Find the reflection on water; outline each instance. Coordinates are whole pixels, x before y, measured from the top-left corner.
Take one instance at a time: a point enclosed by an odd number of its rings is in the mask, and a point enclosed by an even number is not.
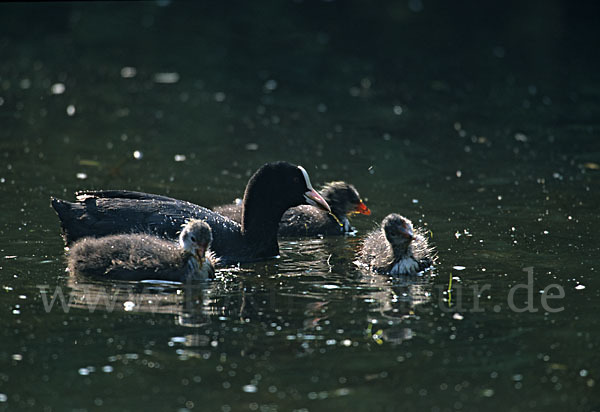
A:
[[[46,287],[40,289],[46,310],[62,310],[66,312],[73,308],[94,312],[174,315],[175,325],[193,328],[200,328],[223,321],[256,322],[269,323],[269,319],[277,319],[280,313],[300,309],[303,315],[298,324],[299,330],[289,339],[312,340],[325,340],[328,334],[321,332],[354,288],[359,292],[352,297],[352,310],[367,312],[363,323],[367,334],[375,327],[382,330],[373,339],[398,344],[413,337],[411,329],[403,327],[403,320],[414,317],[416,307],[432,300],[433,275],[428,273],[417,276],[392,277],[377,275],[368,272],[347,278],[334,280],[332,259],[341,244],[345,250],[344,241],[327,239],[282,241],[282,256],[276,261],[255,265],[268,270],[277,270],[273,275],[257,277],[257,267],[250,269],[233,268],[220,270],[216,281],[188,281],[184,283],[159,281],[129,282],[105,282],[70,274],[67,280],[68,296],[64,297],[62,289],[58,287],[53,291]],[[202,338],[192,333],[182,341],[187,347]],[[294,278],[307,286],[301,290],[283,282]]]
[[[0,410],[261,410],[379,410],[464,411],[596,410],[598,402],[600,330],[597,317],[599,232],[598,207],[600,153],[597,142],[600,114],[597,3],[554,0],[536,3],[515,1],[470,3],[425,1],[345,1],[260,3],[178,2],[0,4],[0,208]],[[357,186],[373,214],[352,221],[357,237],[283,240],[279,259],[219,271],[219,280],[190,285],[98,282],[67,276],[58,220],[48,205],[50,195],[68,198],[78,189],[128,189],[168,195],[203,205],[223,204],[240,195],[250,174],[265,162],[282,159],[305,166],[314,183],[343,179]],[[394,211],[431,230],[440,261],[433,273],[400,279],[363,273],[353,264],[361,237]],[[566,293],[550,302],[564,311],[548,313],[540,304],[548,285],[559,284]],[[506,305],[511,288],[531,284],[516,294],[517,306],[524,309],[531,293],[534,311],[514,312]],[[49,310],[55,291],[63,290],[66,308],[58,296]],[[531,283],[523,268],[534,267]]]
[[[94,281],[75,275],[70,275],[67,284],[69,288],[68,304],[70,308],[86,309],[91,313],[96,311],[141,313],[158,314],[168,314],[175,315],[179,324],[193,326],[197,326],[197,321],[191,319],[200,319],[204,315],[203,306],[203,285],[197,282],[177,285],[176,282],[110,282]],[[58,290],[52,294],[57,294]]]

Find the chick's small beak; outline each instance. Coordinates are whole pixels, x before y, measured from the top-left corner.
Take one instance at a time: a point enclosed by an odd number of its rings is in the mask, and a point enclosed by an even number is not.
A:
[[[356,212],[367,216],[371,214],[371,212],[370,210],[362,200],[360,200],[355,210]]]
[[[196,250],[196,256],[201,266],[204,262],[205,256],[205,254],[207,247],[206,245],[197,245]]]
[[[399,231],[400,235],[408,239],[414,239],[414,234],[411,227],[409,227],[403,226]]]
[[[304,197],[307,204],[315,206],[328,212],[331,212],[331,208],[322,196],[312,188],[304,193]]]

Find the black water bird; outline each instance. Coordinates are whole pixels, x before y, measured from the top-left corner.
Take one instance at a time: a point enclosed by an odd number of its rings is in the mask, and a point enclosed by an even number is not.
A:
[[[279,255],[277,233],[279,220],[288,208],[302,204],[309,204],[330,212],[330,206],[313,188],[307,173],[302,167],[285,162],[276,162],[263,165],[249,180],[243,197],[241,224],[213,211],[189,202],[152,194],[121,190],[83,191],[77,193],[77,201],[73,203],[52,197],[51,202],[61,221],[63,236],[67,245],[82,237],[93,236],[97,237],[120,233],[145,232],[171,239],[176,239],[178,230],[185,221],[192,218],[204,220],[211,226],[213,237],[212,249],[224,265],[261,260]]]
[[[331,208],[331,214],[324,210],[304,205],[297,206],[287,210],[281,219],[278,232],[280,236],[307,236],[330,235],[341,235],[355,232],[348,218],[353,214],[370,215],[370,210],[361,199],[360,195],[354,186],[343,181],[334,181],[326,184],[319,192]],[[242,199],[236,199],[235,203],[213,207],[213,210],[237,222],[241,222],[242,210]]]
[[[383,274],[398,275],[408,275],[415,274],[431,266],[434,260],[433,249],[429,244],[422,230],[414,228],[410,220],[398,214],[390,214],[383,219],[380,229],[370,232],[363,241],[358,256],[357,264],[374,272]]]
[[[150,234],[137,233],[112,235],[98,238],[88,237],[79,239],[70,247],[67,255],[69,272],[104,279],[136,281],[150,279],[182,282],[189,279],[195,280],[213,278],[215,271],[214,267],[218,260],[209,249],[212,239],[212,233],[209,225],[204,221],[193,219],[186,223],[180,234],[178,243],[162,239]]]

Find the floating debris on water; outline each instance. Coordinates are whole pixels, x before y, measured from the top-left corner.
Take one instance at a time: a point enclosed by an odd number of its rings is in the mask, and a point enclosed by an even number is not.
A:
[[[526,142],[529,140],[527,136],[525,134],[521,133],[516,133],[514,136],[515,140],[521,142]]]
[[[154,76],[154,81],[155,83],[164,84],[173,84],[178,82],[180,78],[179,74],[175,72],[165,72],[163,73],[156,73]]]
[[[583,166],[585,169],[592,170],[600,170],[600,166],[598,163],[592,162],[586,162],[588,163],[584,163]]]
[[[83,159],[79,161],[79,165],[87,166],[100,167],[100,162],[93,160]]]

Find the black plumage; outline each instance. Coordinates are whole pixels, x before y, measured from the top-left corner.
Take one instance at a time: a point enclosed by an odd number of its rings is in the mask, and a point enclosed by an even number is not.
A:
[[[358,192],[354,186],[342,181],[328,182],[319,192],[329,205],[332,213],[313,207],[302,205],[288,209],[281,218],[278,232],[280,236],[303,236],[336,235],[348,234],[354,231],[349,220],[349,216],[355,213],[370,215],[370,210],[362,201]],[[235,203],[214,207],[213,210],[237,222],[241,222],[242,202],[238,199]]]
[[[212,249],[224,264],[254,261],[269,258],[279,254],[277,239],[278,222],[288,208],[302,204],[310,204],[330,211],[327,202],[312,188],[308,175],[304,169],[286,162],[277,162],[264,165],[251,177],[246,187],[243,202],[242,224],[238,223],[213,211],[189,202],[152,194],[120,190],[84,191],[77,193],[77,201],[73,203],[55,198],[50,202],[60,218],[64,239],[68,244],[82,237],[93,236],[104,236],[121,233],[146,232],[170,239],[175,239],[182,224],[188,219],[200,219],[206,221],[212,229],[213,239]]]

